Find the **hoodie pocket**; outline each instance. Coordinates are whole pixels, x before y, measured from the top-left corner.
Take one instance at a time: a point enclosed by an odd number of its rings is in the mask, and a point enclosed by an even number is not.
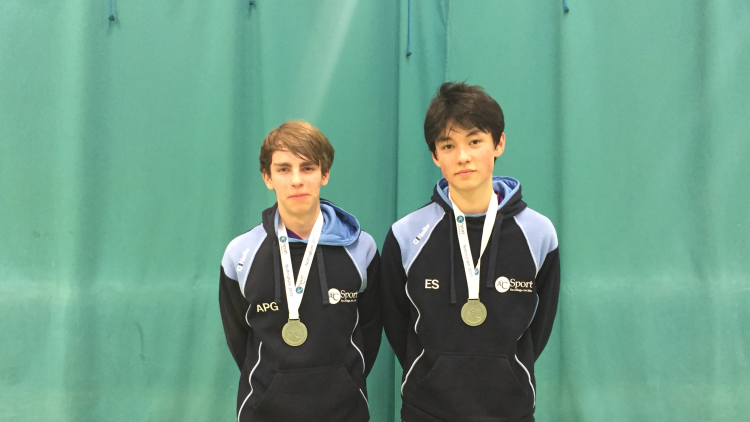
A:
[[[459,415],[464,418],[471,416],[499,417],[514,415],[527,411],[532,405],[527,393],[514,373],[506,356],[487,356],[443,354],[439,356],[429,373],[417,383],[414,393],[414,405],[436,416],[449,419]]]
[[[309,420],[314,416],[321,420],[334,421],[365,420],[368,414],[366,400],[342,364],[330,367],[277,371],[267,391],[254,408],[255,420],[260,421],[282,421]]]

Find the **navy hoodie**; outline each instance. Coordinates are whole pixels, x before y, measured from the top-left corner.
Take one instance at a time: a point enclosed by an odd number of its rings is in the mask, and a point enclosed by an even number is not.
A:
[[[308,337],[305,343],[297,347],[288,346],[282,339],[281,331],[289,316],[283,278],[277,234],[278,220],[277,204],[264,211],[261,224],[230,242],[222,260],[219,294],[221,315],[228,346],[241,372],[238,389],[237,404],[238,421],[268,422],[289,421],[368,421],[369,417],[365,379],[372,367],[380,345],[382,325],[379,308],[379,255],[373,238],[361,230],[357,219],[332,203],[321,199],[321,209],[325,220],[299,310],[301,320],[307,327]],[[295,280],[307,245],[305,240],[289,239],[291,257]]]
[[[536,396],[534,364],[548,340],[557,308],[560,274],[556,230],[547,218],[528,208],[521,198],[521,187],[517,180],[505,177],[493,177],[493,188],[503,198],[498,207],[495,225],[482,259],[480,271],[480,300],[487,308],[487,320],[475,328],[467,325],[461,320],[461,308],[468,300],[468,290],[456,230],[456,224],[445,178],[438,183],[430,203],[393,224],[385,241],[381,263],[383,321],[386,334],[403,369],[402,387],[402,418],[407,422],[532,422]],[[475,266],[479,253],[485,214],[466,217],[470,245]]]

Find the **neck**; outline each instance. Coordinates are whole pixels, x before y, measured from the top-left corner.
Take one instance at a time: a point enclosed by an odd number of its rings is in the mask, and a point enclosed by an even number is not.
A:
[[[310,236],[318,216],[321,211],[319,201],[318,201],[316,206],[311,208],[310,212],[302,214],[295,214],[287,212],[283,207],[279,206],[279,216],[281,221],[283,222],[287,229],[292,231],[297,234],[300,238],[305,239]]]
[[[492,185],[492,179],[490,178],[487,182],[470,191],[464,191],[457,189],[449,185],[449,189],[450,197],[456,207],[464,213],[469,215],[486,213],[487,211],[491,196],[495,194]]]

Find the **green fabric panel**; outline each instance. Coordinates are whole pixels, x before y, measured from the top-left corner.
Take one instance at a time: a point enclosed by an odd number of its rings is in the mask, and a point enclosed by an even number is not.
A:
[[[407,1],[401,1],[401,10],[399,46],[399,93],[398,146],[397,217],[400,218],[430,202],[434,186],[442,176],[439,169],[434,165],[424,137],[424,118],[431,99],[445,79],[445,43],[446,35],[444,23],[448,13],[448,0],[431,2],[413,1],[411,7],[411,55],[406,57],[407,33]]]
[[[321,193],[355,214],[380,245],[395,216],[395,161],[398,96],[397,36],[398,6],[387,2],[300,1],[259,3],[250,9],[246,2],[117,2],[115,23],[106,21],[106,1],[5,2],[0,13],[0,221],[0,334],[5,340],[0,350],[0,421],[181,421],[234,420],[238,371],[226,346],[218,311],[218,277],[221,258],[228,241],[259,223],[261,211],[275,201],[261,181],[257,160],[260,143],[269,130],[289,119],[304,118],[322,129],[337,150],[330,183]],[[393,359],[387,342],[368,382],[373,420],[391,420]]]
[[[563,339],[563,413],[567,420],[743,420],[749,415],[750,374],[747,353],[750,338],[744,326],[750,316],[747,283],[749,241],[747,219],[748,166],[740,160],[750,153],[746,140],[749,127],[750,54],[750,4],[741,1],[707,2],[673,0],[653,3],[623,2],[607,7],[596,2],[580,2],[580,13],[570,12],[562,27],[563,154],[563,244],[565,257],[562,329]]]

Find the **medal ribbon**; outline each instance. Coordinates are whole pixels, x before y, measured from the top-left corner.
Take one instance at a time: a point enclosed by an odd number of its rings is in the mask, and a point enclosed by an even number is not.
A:
[[[310,234],[297,277],[296,284],[294,279],[293,270],[289,248],[289,241],[287,231],[283,222],[280,218],[277,231],[279,242],[287,301],[289,312],[289,320],[294,319],[299,320],[299,309],[310,270],[317,246],[322,230],[324,221],[322,212],[320,212]]]
[[[479,299],[480,264],[482,255],[485,250],[492,232],[496,217],[498,203],[498,199],[493,190],[483,226],[480,254],[476,267],[474,267],[467,231],[467,227],[464,214],[455,204],[449,193],[456,220],[456,227],[463,263],[465,270],[469,295],[469,299]]]

